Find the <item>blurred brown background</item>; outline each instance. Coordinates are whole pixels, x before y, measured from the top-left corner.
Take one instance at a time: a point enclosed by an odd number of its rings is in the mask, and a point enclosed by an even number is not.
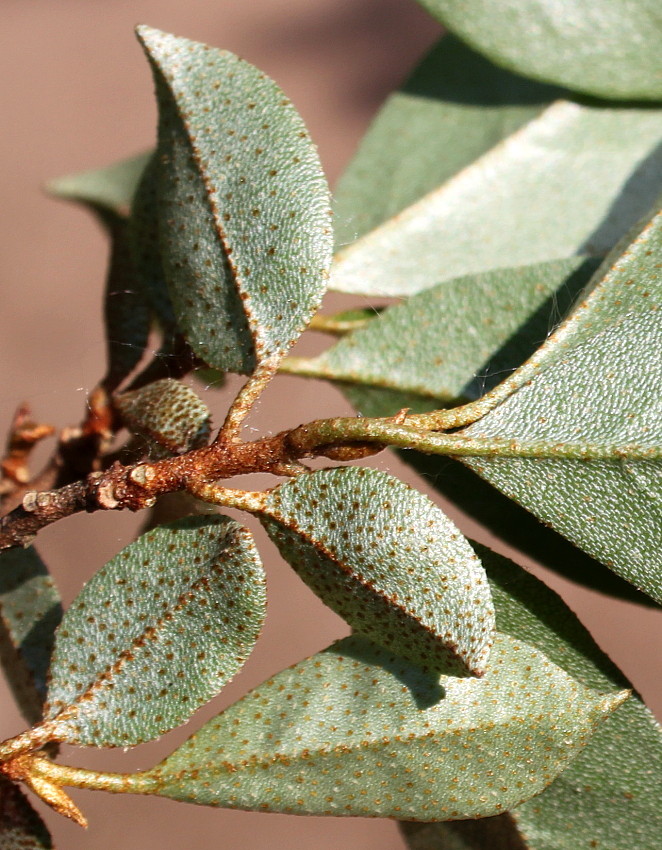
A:
[[[104,353],[99,311],[107,247],[94,221],[76,208],[47,199],[39,188],[51,177],[100,166],[151,146],[156,128],[149,68],[131,33],[138,22],[232,50],[273,76],[301,111],[317,143],[331,183],[338,177],[377,106],[439,34],[439,29],[412,0],[256,0],[242,5],[226,0],[191,0],[187,5],[171,0],[58,0],[1,0],[0,95],[4,119],[0,142],[2,176],[0,272],[3,300],[0,434],[5,432],[17,402],[28,400],[39,418],[60,427],[79,420],[87,392],[101,375]],[[87,832],[45,812],[61,850],[174,848],[275,850],[296,844],[318,850],[395,850],[404,846],[392,823],[354,819],[318,819],[219,811],[156,800],[78,792],[75,796],[92,824]],[[239,678],[195,718],[195,727],[274,672],[325,646],[348,631],[286,568],[269,543],[262,546],[270,581],[269,621],[258,648]],[[553,576],[550,582],[562,592],[603,646],[662,717],[662,691],[659,685],[660,613],[605,599]],[[39,549],[54,572],[67,604],[90,575],[131,538],[138,517],[100,514],[74,518],[42,533]],[[276,430],[318,416],[350,412],[347,404],[336,390],[285,377],[277,388],[272,387],[249,424],[257,430]],[[178,729],[161,741],[128,753],[72,751],[63,756],[73,763],[120,771],[150,766],[189,734]],[[0,735],[14,735],[24,727],[4,686],[0,695]],[[411,479],[411,473],[395,460],[384,458],[375,462]],[[464,530],[489,543],[489,539],[455,512],[451,513]],[[220,419],[232,385],[212,401]]]

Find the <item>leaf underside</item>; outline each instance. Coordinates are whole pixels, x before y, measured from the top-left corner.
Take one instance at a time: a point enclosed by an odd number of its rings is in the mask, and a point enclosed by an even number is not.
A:
[[[658,213],[639,230],[626,250],[617,249],[596,275],[595,284],[583,302],[525,365],[509,379],[510,395],[490,413],[462,433],[474,437],[506,437],[513,441],[579,443],[589,446],[587,460],[467,458],[469,466],[552,527],[646,593],[662,603],[662,461],[630,458],[629,447],[655,450],[662,442],[662,421],[659,389],[662,384],[662,280],[658,272],[662,256],[662,214]],[[610,461],[590,460],[590,446],[623,446],[622,459]]]
[[[67,611],[56,637],[45,718],[56,726],[58,740],[94,746],[131,746],[154,738],[188,719],[197,708],[209,700],[234,676],[252,650],[264,620],[266,599],[263,571],[249,531],[226,517],[193,517],[152,530],[127,547],[94,576]]]
[[[281,358],[308,323],[325,292],[332,247],[329,195],[316,152],[300,118],[278,87],[257,69],[229,53],[141,26],[137,31],[154,70],[159,108],[159,135],[157,165],[158,228],[161,257],[176,314],[194,352],[210,366],[250,374],[261,361]]]
[[[300,814],[394,817],[421,820],[454,819],[491,815],[513,807],[546,787],[578,752],[600,722],[625,696],[604,697],[581,686],[527,644],[499,634],[492,651],[489,673],[482,678],[432,677],[360,636],[349,637],[269,680],[209,723],[157,767],[143,775],[142,792],[199,804]]]
[[[481,674],[486,670],[493,634],[493,610],[483,570],[471,547],[450,520],[429,499],[388,474],[362,467],[319,471],[286,483],[271,491],[260,518],[285,559],[320,598],[356,629],[429,671],[455,669],[456,675]]]

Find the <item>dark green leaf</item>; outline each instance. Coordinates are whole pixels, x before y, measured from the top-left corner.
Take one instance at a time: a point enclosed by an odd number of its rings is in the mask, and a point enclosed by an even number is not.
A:
[[[540,441],[561,445],[573,442],[587,447],[584,460],[486,457],[466,460],[470,467],[580,547],[658,601],[662,601],[662,461],[641,459],[647,451],[656,452],[662,443],[660,392],[662,381],[662,279],[658,273],[662,255],[662,212],[641,230],[627,250],[606,261],[589,296],[529,362],[504,383],[504,401],[462,434],[473,437],[502,437],[534,447]],[[615,448],[621,456],[616,460],[600,460],[600,448]]]
[[[662,816],[659,805],[662,788],[662,730],[636,693],[597,732],[580,755],[542,795],[514,810],[512,814],[529,847],[539,850],[574,850],[578,848],[603,847],[613,850],[657,850],[662,829]],[[511,562],[480,546],[479,551],[487,570],[495,602],[498,628],[515,638],[530,643],[588,687],[602,691],[628,686],[622,675],[599,649],[586,630],[558,596],[538,580]]]
[[[332,248],[329,195],[315,149],[298,114],[277,86],[256,68],[228,53],[141,26],[138,32],[153,67],[159,102],[158,182],[159,242],[168,284],[179,321],[194,352],[210,366],[250,374],[260,362],[281,358],[307,325],[325,291]]]
[[[510,808],[542,791],[577,754],[600,722],[620,704],[627,692],[604,697],[579,684],[527,643],[499,634],[493,648],[488,673],[482,678],[432,677],[360,636],[348,638],[270,679],[208,724],[161,764],[143,776],[142,792],[208,805],[302,814],[395,817],[420,820],[456,819],[491,815]]]
[[[66,613],[56,638],[45,719],[58,740],[84,745],[105,746],[129,746],[153,739],[188,719],[196,709],[216,694],[238,672],[254,646],[265,616],[265,588],[262,568],[250,532],[226,517],[195,517],[150,531],[117,555],[88,583]]]
[[[511,269],[501,269],[446,282],[411,297],[405,303],[391,307],[364,327],[344,337],[333,347],[314,359],[294,359],[283,364],[285,371],[342,381],[373,385],[436,398],[442,405],[460,399],[475,398],[503,377],[505,372],[522,362],[545,340],[556,321],[565,314],[596,268],[595,262],[576,258]]]
[[[447,182],[338,254],[331,275],[330,288],[346,292],[387,295],[411,294],[449,279],[495,268],[531,264],[579,253],[603,255],[650,207],[662,188],[662,110],[642,108],[610,108],[560,101]]]
[[[90,207],[95,211],[105,210],[117,216],[126,217],[142,175],[152,153],[143,153],[101,169],[97,169],[63,177],[49,183],[47,189],[50,193],[63,199],[74,201]]]
[[[466,540],[448,518],[429,499],[389,474],[359,466],[320,471],[294,479],[272,490],[259,517],[286,560],[322,600],[359,631],[427,670],[481,675],[485,671],[493,636],[493,609],[482,567]]]
[[[567,86],[580,92],[611,98],[662,100],[662,58],[659,47],[662,36],[662,10],[657,0],[604,0],[600,3],[583,0],[473,0],[420,0],[421,4],[435,17],[464,40],[499,64],[530,77]]]
[[[165,277],[159,240],[157,187],[158,167],[157,156],[153,155],[147,163],[133,201],[128,227],[128,237],[135,271],[151,310],[166,335],[171,335],[178,328]]]
[[[150,315],[143,291],[136,274],[128,238],[126,219],[107,214],[105,218],[111,239],[111,253],[104,300],[104,313],[108,363],[105,384],[111,392],[129,375],[141,360],[147,345],[150,326]]]
[[[504,71],[449,35],[442,38],[399,90],[389,97],[362,141],[358,151],[338,185],[335,198],[336,241],[339,246],[352,242],[443,183],[535,116],[551,101],[559,96],[558,90]]]
[[[53,845],[47,829],[39,816],[34,810],[21,790],[11,782],[0,776],[0,849],[5,850],[52,850]]]
[[[527,845],[525,845],[510,814],[506,813],[496,816],[474,820],[467,820],[432,823],[403,822],[398,825],[409,849],[413,850],[527,850]]]
[[[137,390],[123,393],[115,397],[115,403],[126,425],[137,433],[143,435],[172,454],[180,454],[207,444],[211,429],[211,415],[209,409],[190,387],[176,380],[168,378],[153,382]]]
[[[16,548],[4,551],[0,556],[0,653],[5,671],[17,701],[26,719],[32,724],[40,718],[42,705],[46,692],[46,681],[54,640],[54,634],[63,614],[59,594],[44,564],[34,549],[30,547],[26,549]]]

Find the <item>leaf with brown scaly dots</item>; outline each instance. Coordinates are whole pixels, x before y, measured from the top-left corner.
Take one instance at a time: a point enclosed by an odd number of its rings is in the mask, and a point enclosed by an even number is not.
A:
[[[257,640],[265,615],[266,597],[263,570],[249,531],[227,517],[197,517],[179,521],[148,532],[116,556],[93,577],[67,611],[56,637],[45,721],[57,740],[91,746],[131,746],[157,737],[186,720],[225,685],[242,666]]]
[[[499,633],[493,647],[489,669],[483,678],[432,677],[363,637],[352,636],[270,679],[209,723],[157,767],[143,775],[142,792],[205,805],[299,814],[392,817],[419,820],[459,819],[497,814],[519,804],[543,790],[577,755],[598,726],[627,696],[627,691],[606,696],[582,686],[528,644]]]
[[[543,794],[515,809],[511,814],[523,837],[525,847],[537,850],[577,850],[581,848],[607,848],[613,850],[658,850],[662,831],[662,814],[659,803],[662,793],[662,729],[638,695],[634,694],[597,732],[579,756]],[[498,628],[515,638],[532,644],[584,685],[602,691],[628,687],[629,683],[597,646],[587,631],[559,597],[541,582],[512,562],[482,547],[477,547],[489,577],[495,604]]]
[[[195,354],[213,367],[249,374],[264,360],[280,359],[304,329],[319,305],[326,286],[332,251],[329,193],[316,152],[300,117],[278,87],[261,72],[235,55],[141,26],[137,32],[153,67],[159,105],[159,136],[157,149],[159,237],[163,266],[178,319]]]
[[[594,276],[583,301],[537,352],[502,384],[504,401],[461,434],[478,438],[502,438],[517,442],[579,443],[587,446],[586,460],[484,457],[466,460],[467,465],[569,540],[657,601],[662,603],[662,463],[658,460],[632,459],[629,447],[655,451],[662,443],[662,359],[659,354],[662,348],[662,211],[656,211],[629,236],[630,244],[617,247]],[[620,458],[609,461],[592,460],[590,446],[622,447]]]
[[[53,845],[47,829],[39,816],[34,810],[25,796],[19,788],[7,779],[0,777],[0,849],[5,850],[52,850]]]
[[[192,389],[179,381],[167,378],[159,380],[137,390],[120,394],[115,397],[115,402],[127,426],[173,454],[180,454],[207,444],[211,429],[211,415],[207,406]]]
[[[369,468],[351,467],[320,471],[292,480],[272,490],[259,517],[285,559],[324,602],[360,632],[426,669],[448,672],[454,669],[455,675],[482,674],[486,669],[494,628],[494,612],[484,570],[471,547],[453,523],[429,499],[391,475]]]
[[[34,548],[30,547],[25,549],[16,548],[0,553],[0,643],[2,647],[3,665],[14,695],[26,720],[32,724],[39,720],[43,701],[46,694],[46,679],[52,651],[55,631],[62,617],[62,608],[59,593],[46,567]]]

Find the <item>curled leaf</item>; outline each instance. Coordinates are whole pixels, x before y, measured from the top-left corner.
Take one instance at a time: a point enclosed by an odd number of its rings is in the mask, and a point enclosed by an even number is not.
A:
[[[137,32],[153,67],[159,104],[159,137],[156,163],[160,253],[175,311],[191,347],[210,367],[251,374],[260,362],[281,358],[309,322],[325,291],[332,248],[329,195],[315,149],[298,114],[277,86],[260,71],[232,54],[141,26]]]
[[[462,674],[484,674],[493,636],[493,608],[481,563],[463,536],[442,511],[427,498],[391,475],[367,468],[355,467],[321,471],[286,482],[270,493],[259,518],[285,558],[308,585],[333,609],[356,629],[425,669]]]
[[[173,379],[161,379],[137,390],[123,393],[115,397],[115,403],[128,427],[145,436],[172,454],[180,454],[206,444],[211,430],[211,415],[209,409],[191,388]]]

